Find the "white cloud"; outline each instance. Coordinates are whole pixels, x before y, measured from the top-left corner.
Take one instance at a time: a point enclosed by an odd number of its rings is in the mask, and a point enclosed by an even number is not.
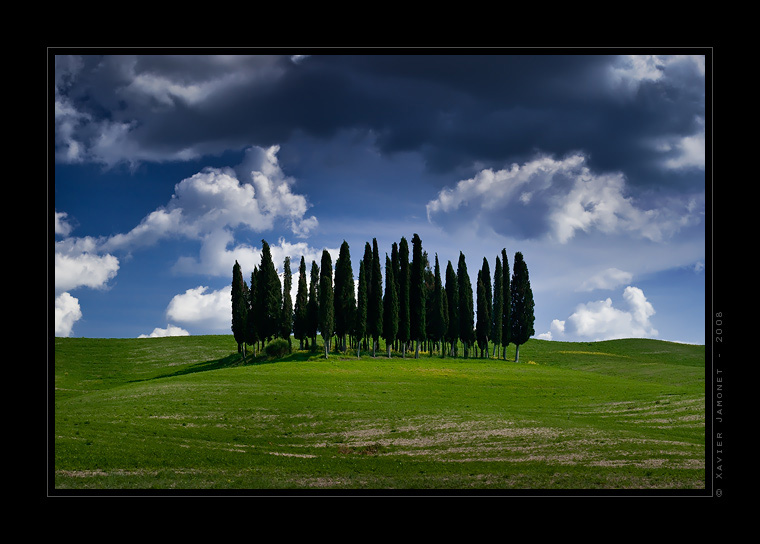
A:
[[[189,332],[179,327],[170,324],[164,329],[156,327],[149,335],[142,334],[137,338],[150,338],[161,337],[184,336],[188,336]]]
[[[641,82],[646,81],[657,81],[663,77],[663,70],[665,66],[665,62],[663,56],[653,55],[624,55],[619,57],[615,63],[610,66],[608,74],[610,83],[613,88],[626,91],[632,93],[636,91]]]
[[[229,331],[231,324],[231,287],[227,286],[219,290],[208,292],[208,287],[204,286],[188,289],[185,293],[174,296],[167,309],[166,314],[169,320],[180,323],[220,331]]]
[[[594,341],[634,337],[658,337],[658,332],[651,323],[650,318],[655,314],[655,310],[640,288],[629,286],[623,291],[623,297],[629,307],[625,310],[614,307],[610,298],[578,305],[573,314],[563,321],[553,319],[550,331],[536,337],[554,339],[587,340]]]
[[[564,335],[565,327],[565,321],[554,319],[550,325],[550,331],[536,335],[536,338],[541,339],[548,340],[552,340],[555,335],[561,336]]]
[[[660,139],[658,149],[665,152],[669,152],[669,156],[664,162],[664,166],[669,169],[680,170],[690,168],[705,169],[706,157],[705,134],[704,119],[700,117],[697,119],[700,129],[695,134],[687,136],[679,136],[667,139]]]
[[[56,243],[54,259],[55,288],[56,292],[66,291],[80,287],[87,287],[95,289],[104,289],[109,280],[116,276],[119,266],[119,260],[111,254],[99,255],[86,251],[86,247],[93,244],[92,239],[81,239],[80,243],[65,241]]]
[[[54,248],[54,289],[56,294],[54,332],[56,336],[69,336],[74,324],[83,317],[78,299],[67,292],[80,287],[88,287],[94,289],[105,289],[109,281],[116,276],[119,266],[119,260],[111,254],[97,255],[97,240],[90,237],[65,238],[56,242]],[[57,235],[68,236],[73,227],[66,221],[67,214],[63,212],[54,212],[55,231]]]
[[[242,227],[263,233],[273,228],[278,220],[286,221],[295,235],[303,237],[319,225],[315,216],[304,217],[309,206],[305,197],[292,191],[293,179],[284,175],[276,157],[279,147],[274,146],[267,149],[253,148],[248,150],[245,160],[237,172],[246,172],[251,183],[241,183],[235,170],[228,168],[208,168],[178,183],[168,204],[150,213],[130,232],[115,235],[103,242],[102,249],[112,251],[117,249],[130,250],[151,245],[170,236],[180,236],[201,241],[201,258],[183,258],[174,266],[177,271],[193,267],[194,271],[217,275],[226,274],[235,254],[251,251],[250,246],[239,246],[231,251],[226,250],[234,240],[233,230]]]
[[[427,204],[428,221],[446,225],[450,222],[463,221],[477,225],[489,225],[498,233],[525,238],[547,237],[560,243],[565,244],[578,233],[595,231],[607,234],[627,233],[654,241],[663,241],[686,224],[701,220],[702,215],[687,204],[671,203],[656,209],[641,209],[626,191],[626,180],[621,172],[594,174],[586,165],[586,157],[579,152],[560,160],[544,156],[521,165],[513,164],[510,168],[496,171],[489,169],[480,171],[472,178],[458,182],[454,189],[445,188]]]
[[[74,324],[82,317],[82,313],[80,307],[78,299],[72,296],[68,293],[64,292],[57,297],[55,301],[55,313],[54,330],[55,336],[62,337],[68,337],[71,333]]]
[[[679,75],[685,71],[691,72],[704,79],[705,73],[705,55],[622,55],[608,69],[608,82],[612,90],[619,92],[624,96],[633,97],[643,83],[665,81],[671,85],[678,85],[680,79]]]
[[[630,282],[632,278],[632,274],[616,268],[609,268],[589,278],[580,286],[579,291],[591,291],[597,289],[613,289],[619,286]]]
[[[54,231],[56,235],[68,236],[73,229],[72,225],[70,225],[66,219],[67,215],[65,212],[54,212]]]

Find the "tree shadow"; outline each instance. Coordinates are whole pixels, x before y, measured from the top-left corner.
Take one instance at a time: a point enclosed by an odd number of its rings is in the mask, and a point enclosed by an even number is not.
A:
[[[301,362],[309,360],[315,356],[315,352],[296,350],[290,354],[277,358],[272,358],[265,355],[260,355],[255,357],[250,354],[244,359],[241,353],[232,353],[222,358],[193,364],[184,367],[176,371],[164,373],[148,378],[129,381],[132,383],[148,381],[164,378],[168,378],[222,369],[227,368],[249,366],[256,366],[286,362]]]

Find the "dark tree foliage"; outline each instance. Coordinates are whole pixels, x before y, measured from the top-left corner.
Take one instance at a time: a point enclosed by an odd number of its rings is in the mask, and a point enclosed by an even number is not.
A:
[[[494,275],[493,305],[492,320],[491,338],[494,344],[494,352],[493,356],[499,358],[498,352],[500,348],[502,339],[502,317],[504,300],[503,293],[503,277],[501,261],[497,254]]]
[[[248,298],[248,316],[246,322],[246,328],[245,339],[246,343],[254,346],[254,355],[255,351],[256,345],[260,340],[257,315],[255,309],[257,308],[258,290],[258,269],[255,265],[251,275],[251,277]]]
[[[325,356],[327,359],[330,349],[329,344],[334,331],[334,300],[332,269],[332,260],[329,252],[325,249],[322,254],[320,270],[319,297],[319,327],[324,344],[325,350]]]
[[[268,340],[273,337],[279,336],[281,327],[282,295],[281,284],[272,259],[269,244],[263,239],[258,281],[257,312],[261,339]]]
[[[468,273],[464,254],[460,251],[457,273],[459,301],[459,336],[465,347],[465,357],[469,355],[469,350],[472,345],[475,338],[474,325],[473,291],[471,282]]]
[[[534,327],[534,301],[529,279],[528,269],[521,253],[517,251],[515,255],[511,285],[511,302],[512,306],[511,317],[511,327],[512,335],[511,340],[516,346],[515,362],[519,361],[519,346],[525,343],[535,334]]]
[[[405,357],[406,346],[411,339],[410,320],[410,281],[409,258],[409,250],[407,240],[402,236],[399,245],[399,275],[398,279],[399,291],[399,322],[398,337],[401,344],[402,353],[402,357]]]
[[[334,289],[335,331],[341,345],[337,348],[345,352],[345,336],[351,332],[354,322],[354,314],[356,310],[356,301],[353,271],[352,267],[349,247],[348,243],[344,240],[341,246],[338,258],[335,266]]]
[[[438,257],[436,253],[435,258],[432,300],[429,327],[429,334],[434,341],[442,343],[446,334],[446,325],[448,317],[446,307],[446,295],[443,290]],[[443,354],[443,349],[441,346],[441,351]]]
[[[425,341],[430,344],[433,344],[434,337],[432,333],[431,324],[433,317],[434,289],[435,289],[434,275],[428,255],[426,251],[423,251],[423,260],[424,266],[423,279],[423,283],[425,294],[425,327]],[[432,352],[432,348],[427,349]]]
[[[393,266],[391,260],[386,253],[386,264],[385,293],[383,303],[383,336],[386,340],[387,354],[390,359],[391,355],[391,349],[392,345],[395,340],[398,329],[398,318],[399,308],[396,284],[393,272]]]
[[[483,281],[483,271],[479,270],[477,278],[477,285],[476,289],[477,295],[476,303],[477,307],[476,334],[476,339],[481,352],[481,357],[483,357],[484,350],[487,351],[489,320],[487,305],[487,301],[485,289]]]
[[[487,319],[487,329],[486,333],[489,339],[492,337],[491,332],[491,323],[493,319],[493,298],[492,287],[489,262],[484,256],[481,270],[482,272],[482,278],[486,303]]]
[[[446,283],[445,287],[448,311],[448,318],[446,339],[451,345],[451,353],[453,357],[456,353],[457,343],[459,339],[459,305],[458,282],[456,274],[452,265],[451,261],[448,261],[446,272]]]
[[[372,247],[370,243],[366,241],[362,261],[364,264],[364,268],[366,277],[367,297],[367,305],[368,309],[367,318],[367,324],[365,332],[366,337],[371,337],[371,326],[372,286]],[[364,338],[365,346],[365,351],[369,349],[366,338]]]
[[[238,261],[234,263],[231,295],[233,336],[244,356],[248,345],[258,349],[273,338],[284,338],[290,346],[292,335],[299,339],[301,348],[316,348],[316,337],[320,331],[325,341],[325,357],[334,349],[343,351],[357,343],[357,355],[369,349],[367,339],[371,339],[373,358],[379,348],[379,337],[385,338],[389,358],[392,350],[400,348],[404,357],[410,341],[415,341],[415,358],[419,357],[420,349],[458,356],[459,341],[464,345],[464,357],[470,357],[473,349],[480,348],[480,357],[491,357],[488,343],[493,342],[493,358],[506,358],[508,343],[516,344],[515,361],[519,361],[519,347],[534,335],[534,301],[527,268],[522,253],[515,253],[514,269],[511,273],[505,248],[496,256],[494,274],[490,274],[488,259],[484,257],[474,290],[468,274],[465,255],[461,250],[457,270],[449,260],[445,271],[445,286],[437,253],[433,267],[417,233],[412,236],[412,257],[405,237],[392,245],[390,254],[385,254],[385,282],[376,238],[366,243],[363,257],[359,262],[359,278],[355,285],[348,243],[344,239],[335,263],[334,276],[332,257],[326,249],[322,253],[321,267],[312,261],[310,278],[307,278],[305,257],[301,256],[294,304],[291,299],[292,275],[290,256],[285,258],[282,286],[272,259],[270,245],[262,239],[261,263],[252,271],[250,287],[245,283]],[[332,336],[338,340],[333,348]]]
[[[239,263],[236,260],[233,269],[233,273],[231,290],[232,321],[231,325],[233,336],[238,346],[238,353],[242,353],[245,340],[245,330],[247,318],[247,290]]]
[[[410,331],[411,339],[416,341],[415,352],[415,358],[419,358],[419,342],[424,341],[426,333],[425,308],[424,264],[422,252],[422,245],[420,237],[415,233],[412,240],[413,250],[412,255],[412,261],[410,273]]]
[[[502,333],[501,344],[504,349],[504,359],[506,359],[506,348],[511,341],[512,334],[511,329],[511,311],[512,304],[510,272],[506,250],[502,248],[502,274],[503,282],[502,289],[503,295],[502,318]]]
[[[284,263],[283,286],[281,316],[280,320],[281,324],[280,333],[281,337],[287,340],[289,348],[291,345],[291,334],[293,327],[293,311],[291,295],[292,279],[292,274],[290,261],[290,257],[286,256]]]
[[[366,241],[363,259],[365,270],[366,275],[367,273],[367,287],[368,301],[370,300],[372,292],[371,276],[372,272],[372,262],[373,256],[372,247],[370,243]]]
[[[308,288],[306,276],[306,269],[305,258],[301,256],[299,268],[299,273],[297,291],[294,312],[294,323],[293,321],[294,336],[300,341],[300,349],[304,349],[304,340],[307,336],[307,328]]]
[[[370,280],[368,284],[368,331],[373,340],[373,356],[375,356],[376,350],[383,328],[382,275],[376,237],[373,241]]]
[[[367,328],[367,306],[368,302],[367,297],[367,275],[365,271],[364,261],[362,259],[359,263],[358,290],[357,299],[357,310],[355,316],[355,324],[354,331],[357,341],[357,356],[360,357],[361,343],[361,339],[365,336]]]
[[[391,257],[391,265],[393,272],[394,281],[397,294],[397,296],[400,292],[400,266],[398,244],[397,242],[393,242],[392,246]]]
[[[319,267],[315,261],[312,261],[310,272],[309,298],[307,312],[307,337],[312,339],[312,350],[316,349],[316,343],[317,331],[319,327],[319,288],[320,276]]]

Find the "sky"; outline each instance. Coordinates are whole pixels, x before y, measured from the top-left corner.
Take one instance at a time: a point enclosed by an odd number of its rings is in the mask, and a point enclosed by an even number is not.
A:
[[[709,50],[530,51],[507,48],[485,52],[469,49],[457,53],[286,50],[281,56],[257,50],[197,55],[182,51],[51,50],[48,84],[50,136],[49,157],[53,178],[48,180],[50,287],[49,301],[55,336],[130,338],[176,335],[231,334],[230,287],[234,262],[239,262],[248,281],[266,240],[281,274],[286,256],[291,258],[294,291],[301,257],[319,263],[324,248],[335,258],[344,239],[349,244],[355,277],[365,244],[376,237],[382,262],[394,243],[418,233],[432,263],[437,254],[443,275],[448,261],[455,267],[462,251],[473,282],[485,256],[492,273],[503,248],[511,269],[516,251],[524,254],[535,302],[535,338],[579,342],[636,337],[705,344],[706,257],[711,179],[706,176],[706,90],[710,85]]]

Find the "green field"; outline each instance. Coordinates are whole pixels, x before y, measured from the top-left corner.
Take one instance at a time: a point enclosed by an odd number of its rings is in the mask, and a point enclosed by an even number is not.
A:
[[[568,343],[531,340],[520,348],[520,363],[513,362],[515,346],[510,346],[509,360],[448,358],[422,353],[419,359],[340,355],[298,351],[280,360],[240,359],[232,336],[194,336],[144,339],[95,339],[55,338],[50,383],[56,389],[50,418],[51,484],[56,490],[214,489],[301,490],[549,490],[701,490],[705,488],[705,347],[639,339],[584,343]]]

